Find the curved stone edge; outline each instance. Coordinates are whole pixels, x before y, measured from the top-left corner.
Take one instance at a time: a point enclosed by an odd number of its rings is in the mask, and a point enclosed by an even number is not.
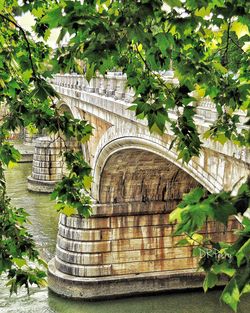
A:
[[[95,277],[91,278],[75,277],[58,271],[55,266],[55,259],[53,258],[48,265],[48,286],[50,290],[59,295],[64,297],[91,301],[92,300],[97,300],[135,296],[145,294],[152,294],[180,290],[201,288],[204,278],[204,273],[199,273],[195,270],[186,270],[175,272],[173,271],[157,273],[151,273],[135,275],[110,276],[106,277]],[[225,285],[225,280],[222,280],[218,285]]]
[[[58,182],[56,181],[49,181],[37,180],[29,176],[27,179],[28,184],[27,185],[27,189],[30,191],[36,192],[51,193],[53,192],[55,185]]]

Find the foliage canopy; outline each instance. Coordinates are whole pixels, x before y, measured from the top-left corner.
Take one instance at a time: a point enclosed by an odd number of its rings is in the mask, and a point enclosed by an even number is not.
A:
[[[199,156],[202,148],[202,140],[214,140],[224,144],[228,139],[240,147],[249,147],[249,132],[246,124],[239,128],[240,118],[239,112],[244,111],[249,117],[249,56],[250,2],[242,0],[123,0],[46,1],[38,0],[0,0],[0,103],[6,110],[0,126],[0,189],[1,193],[0,236],[0,273],[8,271],[13,292],[18,285],[31,283],[42,284],[44,276],[39,269],[34,273],[26,263],[26,258],[40,261],[32,239],[23,226],[27,218],[23,209],[12,208],[5,191],[4,167],[18,160],[20,154],[6,141],[10,132],[19,128],[36,126],[40,130],[45,129],[49,133],[55,133],[67,139],[76,138],[80,141],[87,141],[93,130],[87,121],[80,121],[59,112],[56,106],[58,95],[47,80],[59,71],[83,73],[83,62],[87,70],[85,75],[89,80],[97,72],[104,74],[110,70],[118,69],[126,73],[128,85],[135,90],[135,99],[131,108],[138,118],[146,118],[150,131],[163,134],[166,128],[171,129],[175,138],[172,144],[183,161],[187,162],[194,156]],[[172,214],[172,219],[178,221],[177,233],[187,233],[187,239],[198,241],[201,247],[210,246],[233,257],[230,263],[226,257],[217,258],[207,255],[201,259],[200,264],[207,273],[204,285],[205,290],[215,285],[220,274],[227,274],[231,278],[223,292],[222,299],[236,311],[240,296],[250,290],[250,222],[247,216],[242,219],[243,228],[239,233],[239,239],[233,245],[208,242],[206,238],[201,238],[197,232],[209,217],[226,225],[229,217],[238,213],[244,214],[249,205],[249,183],[244,183],[235,197],[225,191],[207,196],[198,188],[186,197]],[[90,180],[90,169],[79,153],[69,152],[65,155],[70,172],[57,187],[54,196],[58,201],[58,208],[67,212],[77,211],[84,216],[89,216],[91,201],[82,190],[82,186],[88,191]],[[219,116],[202,139],[194,122],[194,117],[198,99],[208,96],[214,103]],[[18,24],[17,16],[31,12],[35,19],[32,35]],[[53,28],[60,28],[60,34],[57,40],[58,47],[53,51],[46,43]],[[168,84],[160,73],[171,69],[178,80],[178,85]],[[172,121],[168,115],[171,109],[176,109],[178,118]]]

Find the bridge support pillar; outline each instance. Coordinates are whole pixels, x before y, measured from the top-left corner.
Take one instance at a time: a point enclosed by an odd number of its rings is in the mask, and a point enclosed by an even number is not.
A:
[[[204,274],[196,272],[197,259],[192,256],[192,250],[191,246],[179,247],[175,245],[182,237],[172,237],[174,226],[169,223],[169,212],[166,202],[154,201],[147,203],[141,203],[137,202],[94,205],[92,218],[86,219],[76,216],[68,217],[64,215],[60,216],[56,255],[49,263],[48,277],[49,289],[60,295],[73,298],[94,299],[128,296],[147,293],[164,292],[162,291],[201,287]],[[223,227],[211,221],[203,231],[209,233],[214,240],[224,240],[233,241],[233,231],[237,226],[237,221],[231,220],[226,234]]]
[[[61,153],[64,147],[64,143],[59,139],[54,140],[49,137],[41,137],[36,139],[34,143],[35,147],[33,158],[32,174],[28,178],[28,190],[32,191],[49,193],[52,192],[56,183],[61,180],[63,173],[63,161]]]

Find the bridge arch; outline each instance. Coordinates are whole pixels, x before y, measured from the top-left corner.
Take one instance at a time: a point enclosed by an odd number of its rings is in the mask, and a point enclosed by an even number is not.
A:
[[[73,118],[82,119],[81,113],[80,112],[76,106],[72,105],[71,105],[62,99],[63,100],[59,100],[56,105],[58,109],[62,112],[66,112],[70,114]]]
[[[72,117],[80,120],[83,118],[81,110],[79,110],[76,106],[71,104],[71,103],[66,101],[63,99],[62,99],[58,101],[56,105],[57,107],[62,113],[65,112],[69,113]],[[77,144],[73,139],[72,143],[72,147],[75,148],[75,147],[79,148],[80,152],[81,150],[85,159],[86,161],[88,157],[88,150],[86,145],[82,144]]]
[[[142,157],[141,162],[143,162],[143,155],[145,158],[145,152],[149,153],[152,159],[154,157],[156,162],[160,162],[160,160],[165,160],[166,164],[172,164],[189,175],[198,183],[204,187],[210,192],[218,192],[224,187],[218,183],[214,177],[207,172],[201,167],[197,167],[192,161],[188,164],[184,164],[179,160],[177,160],[177,155],[175,151],[168,149],[168,145],[159,138],[145,134],[134,134],[131,132],[125,135],[120,135],[112,126],[102,138],[97,148],[92,165],[93,171],[94,183],[92,189],[92,197],[99,202],[103,200],[100,196],[100,189],[102,182],[102,175],[106,165],[110,166],[110,164],[116,162],[119,158],[122,166],[126,166],[126,161],[127,160],[127,165],[131,166],[131,161],[128,156],[124,156],[127,159],[122,163],[123,158],[122,154],[128,153],[133,156],[133,151],[137,151]],[[140,152],[144,150],[144,153]]]

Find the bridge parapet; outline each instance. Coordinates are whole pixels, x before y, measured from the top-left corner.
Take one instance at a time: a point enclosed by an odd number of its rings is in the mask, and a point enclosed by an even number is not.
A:
[[[139,138],[145,134],[151,138],[155,138],[161,141],[167,150],[173,138],[173,134],[168,124],[165,136],[169,137],[167,145],[163,138],[155,134],[150,134],[146,120],[137,120],[133,111],[127,110],[133,99],[133,90],[126,88],[126,76],[119,72],[115,73],[108,73],[108,75],[96,77],[92,82],[88,83],[83,75],[71,74],[58,74],[53,78],[52,83],[57,91],[61,96],[64,103],[81,116],[89,120],[95,128],[95,136],[91,141],[88,148],[90,152],[88,159],[93,167],[91,160],[95,158],[98,141],[104,136],[108,128],[115,128],[115,132],[121,134],[114,137],[124,137],[132,133]],[[203,145],[206,152],[213,151],[218,155],[218,159],[222,159],[227,156],[245,163],[249,163],[249,152],[246,148],[237,146],[230,142],[226,142],[223,146],[218,142],[210,140],[206,140]],[[217,111],[214,103],[206,97],[195,103],[196,107],[196,111],[195,122],[202,139],[202,134],[208,130],[210,126],[217,118]],[[238,126],[239,130],[246,127],[244,124],[244,112],[239,112],[241,122]],[[167,72],[164,77],[165,80],[176,84],[176,80],[174,80],[172,74]],[[177,112],[173,110],[168,114],[171,119],[177,119]]]
[[[127,102],[133,102],[134,93],[133,89],[127,86],[127,79],[126,75],[121,72],[108,72],[107,75],[98,75],[94,77],[88,82],[86,78],[82,75],[74,74],[58,74],[52,79],[52,83],[55,85],[88,92],[95,93],[106,96],[111,97],[118,100],[123,100]],[[161,75],[166,82],[177,84],[178,82],[172,75],[171,70]]]
[[[84,75],[72,74],[56,74],[52,80],[52,84],[57,87],[62,87],[73,90],[83,92],[99,95],[123,102],[128,103],[132,103],[134,99],[134,93],[133,89],[127,86],[127,79],[126,75],[121,72],[108,72],[107,75],[98,75],[92,79],[88,82]],[[217,119],[218,115],[215,104],[207,97],[197,101],[196,106],[196,117],[210,124]],[[161,74],[161,76],[166,82],[171,83],[175,86],[178,85],[178,80],[173,77],[173,72],[169,71]],[[245,113],[241,111],[236,112],[240,117],[241,121],[244,122],[245,120]],[[175,115],[175,110],[171,110],[170,113]],[[63,89],[60,89],[60,92],[63,92]]]
[[[123,100],[127,102],[132,102],[134,94],[132,89],[127,87],[126,84],[127,80],[126,75],[124,75],[120,72],[108,72],[108,74],[104,76],[99,75],[93,78],[88,82],[86,78],[82,75],[72,74],[58,74],[53,78],[52,83],[55,85],[73,89],[84,91],[92,93],[96,93],[101,95],[111,97],[119,100]]]

